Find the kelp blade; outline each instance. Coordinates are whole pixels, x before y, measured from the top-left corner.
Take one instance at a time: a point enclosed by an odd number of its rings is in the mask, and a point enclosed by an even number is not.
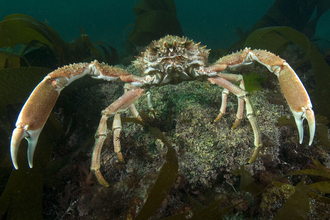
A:
[[[29,169],[27,162],[27,156],[26,154],[27,142],[22,140],[21,146],[18,152],[18,162],[22,166],[17,170],[13,169],[5,189],[2,193],[0,199],[0,219],[20,220],[43,219],[42,204],[44,182],[47,166],[50,161],[53,144],[63,134],[63,130],[56,121],[52,120],[47,122],[44,128],[44,132],[41,133],[34,157],[35,163],[33,169]]]
[[[0,69],[9,68],[16,68],[20,67],[20,57],[16,55],[8,53],[1,51],[0,52]]]
[[[306,186],[304,182],[306,178],[303,178],[295,187],[295,191],[283,205],[279,210],[277,214],[274,219],[274,220],[287,219],[296,220],[307,219],[307,215],[309,211],[309,198],[306,190]]]
[[[52,71],[52,70],[46,68],[34,67],[23,67],[19,68],[9,68],[0,70],[0,106],[11,104],[24,103],[34,88],[48,73]]]
[[[175,149],[171,145],[165,138],[162,133],[158,128],[152,127],[148,127],[149,132],[155,136],[156,138],[161,140],[166,145],[168,150],[166,156],[166,161],[161,169],[158,177],[150,193],[146,202],[134,220],[143,220],[152,217],[155,212],[159,207],[165,198],[175,181],[177,177],[178,171],[178,161]]]
[[[54,53],[58,55],[60,61],[60,65],[64,64],[67,55],[65,49],[65,43],[56,31],[46,24],[45,24],[30,16],[22,14],[13,14],[5,17],[3,21],[0,22],[0,32],[5,33],[0,39],[0,47],[13,47],[20,44],[28,45],[32,40],[36,40],[48,46],[52,49]]]

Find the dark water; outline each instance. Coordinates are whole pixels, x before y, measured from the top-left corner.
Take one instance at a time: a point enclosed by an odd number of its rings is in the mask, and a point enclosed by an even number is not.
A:
[[[45,21],[59,33],[65,41],[70,41],[76,39],[80,34],[79,27],[85,28],[85,33],[89,35],[92,41],[105,41],[116,48],[121,54],[124,53],[124,41],[130,29],[126,29],[127,26],[134,23],[136,17],[132,10],[136,3],[134,0],[116,1],[110,1],[100,0],[92,1],[80,0],[68,1],[48,0],[50,1],[36,0],[25,1],[19,0],[14,0],[10,1],[1,1],[0,6],[0,18],[2,20],[7,15],[14,13],[23,13],[34,17],[41,21]],[[176,4],[178,17],[185,35],[208,46],[209,48],[230,47],[233,43],[239,39],[236,35],[236,31],[237,27],[241,27],[244,31],[249,30],[267,11],[269,7],[273,4],[274,0],[262,1],[253,0],[241,1],[206,1],[176,0]],[[327,24],[330,19],[330,13],[327,11],[319,21],[315,37],[330,38],[330,31]]]

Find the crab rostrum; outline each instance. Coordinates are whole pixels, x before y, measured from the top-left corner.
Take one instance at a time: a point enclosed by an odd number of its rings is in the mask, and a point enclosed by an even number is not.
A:
[[[257,61],[278,77],[280,86],[294,116],[298,128],[300,144],[303,140],[303,120],[307,118],[310,134],[309,145],[311,145],[314,137],[315,129],[315,120],[311,102],[309,96],[299,78],[287,62],[274,54],[263,50],[252,50],[248,48],[221,58],[212,65],[207,66],[209,51],[205,47],[186,38],[168,35],[150,44],[133,63],[139,72],[141,76],[133,75],[125,70],[95,61],[90,63],[79,63],[61,67],[47,75],[34,90],[24,105],[18,117],[11,141],[11,156],[14,167],[18,170],[17,155],[20,142],[24,137],[28,142],[28,162],[31,169],[33,165],[33,156],[39,135],[46,121],[56,102],[61,90],[67,86],[73,81],[87,75],[95,79],[101,79],[109,81],[125,81],[125,93],[102,112],[101,120],[96,133],[96,139],[92,158],[91,169],[95,174],[99,182],[105,186],[109,186],[100,172],[100,153],[107,134],[107,121],[109,117],[114,117],[113,124],[113,136],[114,148],[119,160],[124,161],[121,151],[119,138],[121,130],[121,121],[120,114],[129,107],[136,118],[141,119],[133,103],[146,91],[148,96],[148,106],[152,110],[149,90],[153,87],[171,84],[178,84],[184,81],[208,81],[224,88],[222,95],[222,102],[219,114],[215,121],[219,120],[226,110],[227,98],[230,91],[238,97],[238,108],[235,122],[232,128],[236,128],[243,116],[244,102],[246,110],[246,115],[253,129],[255,150],[249,162],[253,162],[257,157],[262,146],[261,135],[256,118],[244,87],[244,83],[242,75],[226,73],[221,72],[242,65],[247,65]],[[237,82],[239,86],[232,83]]]

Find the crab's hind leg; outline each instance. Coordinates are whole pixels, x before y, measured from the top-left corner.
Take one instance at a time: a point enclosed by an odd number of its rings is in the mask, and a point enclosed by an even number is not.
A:
[[[102,148],[105,140],[107,136],[107,122],[108,118],[114,116],[113,127],[113,133],[114,131],[113,137],[114,149],[117,154],[119,160],[124,161],[123,157],[121,153],[120,140],[121,124],[120,113],[125,110],[130,106],[134,104],[132,103],[140,97],[144,90],[140,88],[136,88],[128,91],[114,102],[108,107],[102,111],[102,115],[97,131],[95,135],[95,142],[92,159],[91,166],[91,171],[95,173],[95,175],[98,180],[98,182],[104,186],[108,187],[109,185],[102,175],[100,171],[100,157]]]

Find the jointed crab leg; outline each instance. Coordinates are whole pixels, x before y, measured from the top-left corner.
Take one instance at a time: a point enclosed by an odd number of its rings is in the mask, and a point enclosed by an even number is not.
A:
[[[259,150],[262,147],[261,134],[256,118],[254,114],[252,106],[247,96],[247,92],[243,90],[237,86],[231,83],[225,79],[220,77],[213,77],[215,78],[210,78],[208,79],[211,83],[216,84],[230,91],[238,97],[238,99],[243,99],[241,100],[245,101],[246,107],[246,114],[249,121],[252,127],[254,134],[254,140],[255,150],[253,154],[253,155],[249,161],[250,164],[252,162],[257,158]]]
[[[225,114],[227,105],[227,98],[229,94],[229,90],[225,88],[224,88],[222,92],[222,96],[221,101],[220,111],[218,115],[214,120],[214,122],[216,122],[221,119],[221,117]]]
[[[309,145],[312,144],[315,132],[315,120],[314,113],[312,109],[312,105],[308,94],[306,90],[301,82],[299,78],[294,71],[286,61],[275,55],[269,52],[262,50],[254,50],[249,52],[250,59],[254,60],[260,63],[268,68],[270,72],[274,73],[278,78],[280,85],[282,91],[290,107],[296,122],[299,134],[299,141],[301,145],[303,138],[303,120],[307,119],[309,127],[310,134]]]
[[[10,148],[12,160],[15,169],[18,169],[17,159],[17,155],[20,142],[24,137],[28,142],[28,162],[31,169],[33,165],[33,156],[39,135],[48,117],[56,102],[61,90],[75,80],[80,78],[86,75],[90,75],[92,78],[110,81],[118,80],[130,83],[138,86],[142,84],[144,78],[138,76],[132,75],[121,69],[103,64],[102,64],[95,61],[91,63],[82,63],[65,66],[54,71],[46,76],[33,91],[21,110],[16,123],[16,127],[13,132],[11,142],[11,146]]]
[[[139,114],[139,113],[136,108],[133,102],[130,106],[130,109],[132,113],[134,116],[135,117],[139,120],[142,121],[142,119]],[[137,88],[135,87],[130,84],[126,83],[124,86],[124,89],[125,93],[126,93],[132,89],[133,89]]]
[[[239,87],[243,90],[245,90],[245,84],[244,86],[243,76],[239,74],[222,73],[218,73],[217,76],[225,79],[232,82],[238,82],[240,83]],[[238,105],[237,110],[236,119],[231,129],[235,129],[239,124],[239,123],[243,116],[244,106],[244,100],[238,97]],[[220,108],[220,112],[219,114],[214,121],[215,122],[219,120],[225,113],[227,102],[227,97],[229,93],[227,89],[224,89],[222,93],[222,103]]]
[[[17,158],[17,154],[20,142],[24,137],[28,142],[28,163],[31,168],[33,165],[33,155],[38,139],[40,133],[50,113],[53,108],[60,93],[60,91],[74,80],[83,76],[89,73],[88,65],[86,62],[81,64],[77,64],[61,68],[51,73],[44,78],[34,90],[24,105],[19,115],[16,123],[16,127],[13,132],[11,142],[11,155],[13,164],[16,170],[18,169]],[[67,71],[68,69],[76,71],[72,75]]]
[[[314,113],[312,109],[312,105],[310,99],[306,90],[301,82],[299,78],[294,71],[287,62],[274,54],[263,50],[250,50],[249,48],[245,48],[243,51],[237,52],[226,56],[219,59],[216,63],[209,67],[203,70],[208,73],[217,72],[221,71],[227,68],[231,68],[236,67],[242,65],[246,65],[250,64],[254,61],[256,61],[268,68],[269,71],[275,74],[278,78],[281,88],[286,99],[295,118],[296,124],[298,129],[299,137],[299,142],[302,143],[303,139],[303,120],[307,119],[309,127],[310,135],[309,145],[312,144],[315,132],[315,120]],[[256,158],[255,153],[253,158]],[[253,162],[252,157],[250,162]],[[222,78],[226,78],[225,76]]]
[[[121,124],[120,113],[128,108],[135,101],[140,97],[144,90],[140,88],[136,88],[127,92],[114,102],[108,107],[102,111],[102,115],[97,131],[95,135],[95,142],[92,159],[91,166],[91,172],[92,170],[100,183],[105,186],[110,186],[105,180],[100,172],[100,157],[103,144],[107,136],[107,122],[108,118],[114,115],[113,128],[113,139],[115,152],[116,152],[120,161],[125,162],[121,153],[120,140]]]

